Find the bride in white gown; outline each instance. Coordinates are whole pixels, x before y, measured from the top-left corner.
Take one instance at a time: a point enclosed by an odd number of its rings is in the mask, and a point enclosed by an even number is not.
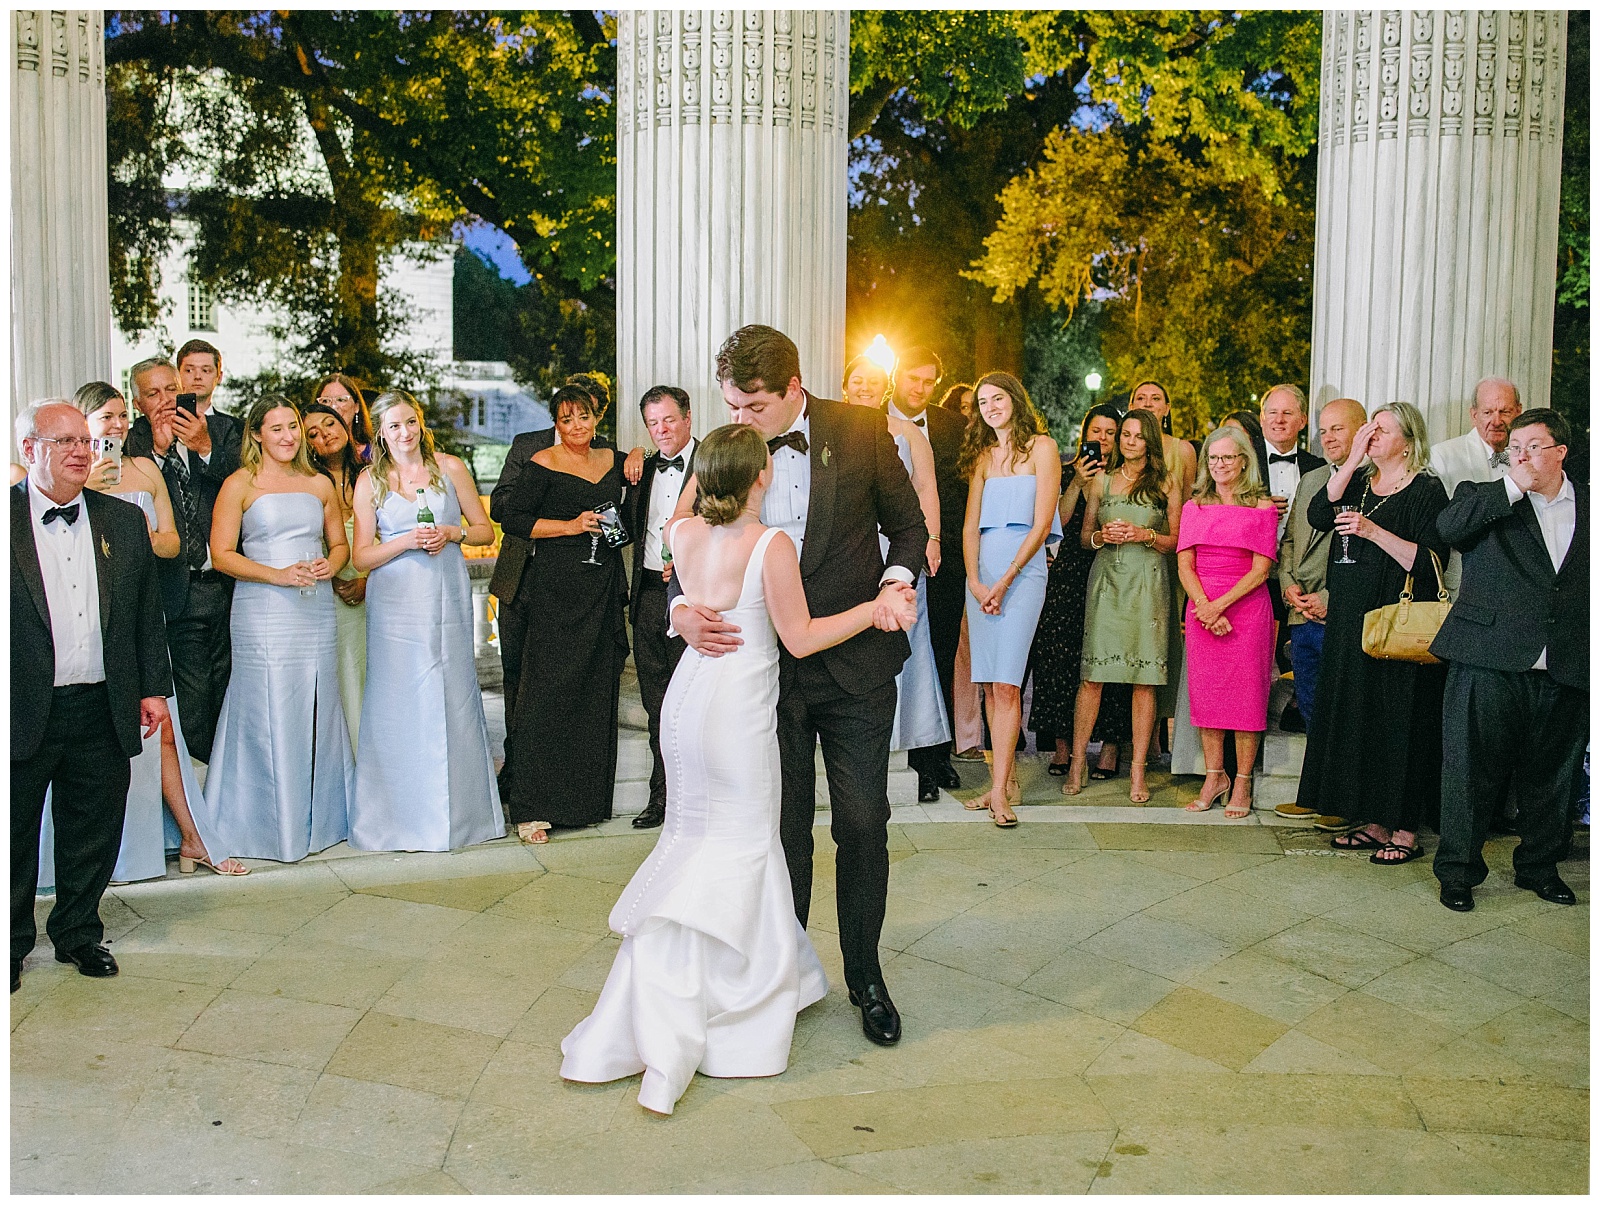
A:
[[[780,773],[777,739],[778,639],[798,658],[829,648],[873,625],[873,601],[824,619],[809,616],[793,541],[757,519],[772,472],[765,442],[753,427],[729,425],[708,434],[696,454],[700,516],[673,523],[666,536],[684,594],[738,625],[743,643],[735,652],[712,659],[686,650],[664,702],[661,742],[669,782],[666,818],[657,845],[630,881],[610,915],[610,927],[624,939],[594,1012],[563,1039],[562,1078],[582,1082],[605,1082],[644,1072],[638,1102],[657,1113],[670,1114],[696,1071],[717,1078],[767,1077],[785,1071],[797,1012],[824,997],[828,984],[810,940],[797,920],[779,833]],[[902,601],[893,621],[906,629],[915,621],[915,604]]]

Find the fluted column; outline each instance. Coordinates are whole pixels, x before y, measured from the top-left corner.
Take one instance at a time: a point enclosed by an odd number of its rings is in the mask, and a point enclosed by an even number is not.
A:
[[[102,13],[98,10],[20,10],[12,13],[11,143],[11,303],[12,413],[34,398],[69,395],[85,381],[109,378],[111,372],[106,139]]]
[[[1566,14],[1559,10],[1328,10],[1324,22],[1311,384],[1315,404],[1346,395],[1373,406],[1400,399],[1420,406],[1435,442],[1466,430],[1473,385],[1486,375],[1503,375],[1518,384],[1526,407],[1548,405],[1556,276]]]
[[[714,370],[714,352],[730,332],[747,323],[772,324],[792,337],[800,348],[803,380],[822,395],[834,394],[843,367],[848,119],[848,13],[818,10],[623,11],[618,17],[617,416],[623,446],[645,441],[636,401],[647,387],[660,383],[681,385],[691,393],[697,434],[727,421]]]

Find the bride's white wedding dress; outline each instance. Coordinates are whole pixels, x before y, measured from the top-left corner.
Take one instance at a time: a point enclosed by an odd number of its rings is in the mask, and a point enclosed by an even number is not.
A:
[[[609,916],[610,927],[624,938],[594,1011],[562,1041],[562,1078],[582,1082],[605,1082],[644,1072],[638,1102],[653,1111],[670,1114],[696,1071],[717,1078],[772,1076],[786,1069],[797,1012],[826,996],[828,983],[811,942],[797,921],[779,831],[781,777],[776,732],[778,640],[766,606],[760,566],[777,528],[761,535],[745,568],[738,604],[722,614],[741,628],[742,646],[716,659],[685,651],[665,696],[661,741],[669,781],[666,817],[657,845],[635,874]]]

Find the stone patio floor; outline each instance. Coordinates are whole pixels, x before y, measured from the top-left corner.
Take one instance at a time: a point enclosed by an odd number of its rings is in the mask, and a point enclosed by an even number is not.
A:
[[[799,1019],[789,1071],[770,1080],[696,1080],[670,1119],[637,1106],[637,1080],[582,1087],[558,1079],[560,1038],[590,1009],[617,947],[605,921],[618,892],[655,840],[617,820],[532,851],[507,840],[450,855],[351,855],[343,849],[237,880],[162,881],[113,889],[104,905],[121,977],[91,981],[36,951],[10,1004],[13,1192],[869,1192],[1586,1192],[1588,1183],[1588,861],[1563,867],[1583,903],[1556,908],[1510,885],[1508,841],[1491,846],[1494,873],[1470,915],[1441,909],[1426,860],[1393,869],[1330,853],[1302,831],[1251,825],[1094,822],[1095,808],[1023,807],[1021,828],[1004,833],[948,801],[894,825],[885,971],[907,1032],[896,1049],[868,1044],[840,986],[830,842],[820,834],[812,934],[835,988]]]

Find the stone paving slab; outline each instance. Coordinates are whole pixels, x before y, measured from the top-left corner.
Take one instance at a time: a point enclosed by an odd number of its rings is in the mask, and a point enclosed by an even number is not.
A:
[[[819,833],[812,935],[834,989],[798,1019],[789,1070],[768,1080],[694,1080],[674,1116],[659,1119],[636,1104],[637,1078],[593,1087],[559,1080],[559,1040],[591,1007],[617,946],[605,920],[625,880],[655,841],[621,819],[532,848],[505,841],[446,855],[327,855],[235,880],[188,878],[113,888],[104,909],[121,976],[90,981],[37,950],[11,1003],[11,1185],[14,1192],[667,1192],[746,1193],[1585,1192],[1588,1181],[1588,861],[1563,866],[1582,903],[1563,910],[1511,886],[1508,840],[1490,844],[1491,878],[1465,916],[1438,907],[1425,861],[1391,869],[1336,855],[1294,828],[1163,822],[1174,810],[1024,804],[1022,827],[1002,832],[949,799],[895,820],[883,961],[907,1034],[890,1050],[868,1044],[839,984],[831,841]]]

